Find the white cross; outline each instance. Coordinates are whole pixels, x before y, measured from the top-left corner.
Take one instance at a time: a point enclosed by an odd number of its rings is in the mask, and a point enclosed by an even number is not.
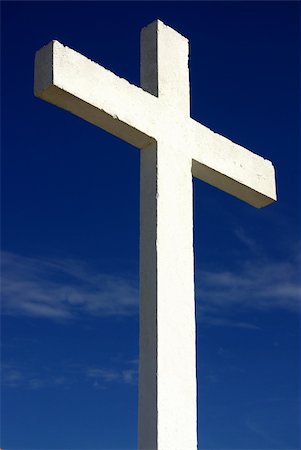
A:
[[[143,28],[141,34],[141,88],[133,85],[92,61],[56,41],[51,42],[37,52],[35,64],[35,95],[73,113],[141,149],[140,196],[140,349],[139,372],[139,449],[174,450],[195,450],[197,446],[197,430],[195,322],[193,240],[192,176],[199,178],[257,207],[262,207],[276,200],[274,168],[270,162],[208,129],[190,117],[190,104],[188,54],[188,40],[158,20]]]

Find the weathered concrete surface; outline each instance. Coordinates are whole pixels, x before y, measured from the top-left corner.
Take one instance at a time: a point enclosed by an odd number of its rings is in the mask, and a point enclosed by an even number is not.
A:
[[[157,142],[141,151],[140,194],[140,221],[141,225],[140,248],[140,281],[141,285],[140,300],[139,423],[139,449],[181,450],[197,448],[196,362],[195,347],[195,316],[193,250],[193,229],[191,157],[180,144],[169,136],[174,130],[162,122],[157,131],[159,135]],[[180,35],[160,22],[154,22],[141,31],[141,87],[159,96],[160,106],[168,116],[175,118],[178,114],[182,119],[189,116],[188,41]]]
[[[141,286],[140,305],[141,310],[140,329],[140,357],[139,408],[140,412],[139,431],[139,448],[157,448],[153,442],[157,438],[159,449],[196,449],[196,375],[195,346],[195,307],[194,302],[192,204],[192,188],[191,161],[175,147],[170,146],[167,142],[159,142],[141,152],[141,201],[140,210],[141,214],[140,279]],[[149,426],[150,422],[155,426],[153,431]],[[156,404],[153,404],[155,391]]]
[[[149,61],[150,69],[144,68],[141,75],[144,90],[131,84],[94,62],[56,41],[51,42],[37,52],[35,64],[35,95],[75,114],[139,148],[144,148],[167,135],[170,141],[178,143],[193,161],[192,167],[193,175],[257,207],[265,206],[276,200],[274,168],[270,162],[212,131],[189,117],[188,50],[188,40],[158,20],[142,30],[142,46],[145,40],[150,46],[162,50],[157,59],[151,55],[151,49],[146,46],[141,58],[142,67],[148,66],[143,61]],[[158,83],[149,81],[158,70]],[[158,28],[158,38],[154,39]],[[159,98],[155,97],[159,88]]]
[[[158,20],[141,30],[141,88],[134,86],[90,60],[56,41],[52,42],[37,52],[35,67],[35,95],[65,109],[102,128],[141,149],[140,252],[140,352],[139,375],[139,448],[161,450],[197,450],[195,322],[193,254],[192,179],[193,175],[257,207],[262,207],[276,200],[274,168],[270,162],[217,134],[190,118],[189,102],[188,40]]]
[[[56,41],[54,40],[37,52],[35,64],[35,95],[68,111],[107,131],[139,148],[149,145],[154,140],[149,137],[155,134],[154,127],[157,99],[151,95],[147,94],[140,88],[133,85],[78,53]]]

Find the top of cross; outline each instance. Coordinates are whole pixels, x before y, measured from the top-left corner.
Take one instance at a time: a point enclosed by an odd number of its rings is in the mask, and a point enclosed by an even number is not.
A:
[[[275,173],[271,162],[234,143],[228,139],[213,132],[190,117],[190,106],[188,55],[188,40],[171,28],[158,20],[143,28],[141,34],[141,88],[129,83],[103,67],[56,41],[51,42],[37,52],[35,64],[35,95],[67,110],[102,128],[139,148],[145,148],[154,141],[162,141],[186,153],[191,158],[193,175],[257,207],[262,207],[276,200]]]

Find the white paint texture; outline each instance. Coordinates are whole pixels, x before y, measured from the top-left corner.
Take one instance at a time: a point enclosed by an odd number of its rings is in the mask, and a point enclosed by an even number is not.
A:
[[[193,257],[192,175],[201,179],[257,207],[262,207],[276,200],[274,168],[270,162],[217,134],[190,118],[190,103],[188,57],[188,40],[159,21],[155,21],[141,31],[141,88],[132,85],[101,66],[56,41],[51,42],[37,52],[35,66],[35,95],[67,110],[100,127],[141,149],[140,214],[141,229],[140,244],[140,355],[139,378],[139,449],[172,450],[195,450],[197,446],[197,434],[195,324]]]

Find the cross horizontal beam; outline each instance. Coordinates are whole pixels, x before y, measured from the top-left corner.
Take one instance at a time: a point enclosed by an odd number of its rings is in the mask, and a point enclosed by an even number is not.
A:
[[[275,173],[272,163],[204,126],[183,113],[180,108],[172,110],[170,105],[160,98],[132,84],[75,51],[56,41],[52,41],[37,52],[35,63],[35,95],[70,112],[124,140],[137,148],[143,149],[161,138],[162,130],[170,129],[169,139],[182,144],[192,159],[192,172],[194,176],[258,208],[265,206],[276,200]]]

